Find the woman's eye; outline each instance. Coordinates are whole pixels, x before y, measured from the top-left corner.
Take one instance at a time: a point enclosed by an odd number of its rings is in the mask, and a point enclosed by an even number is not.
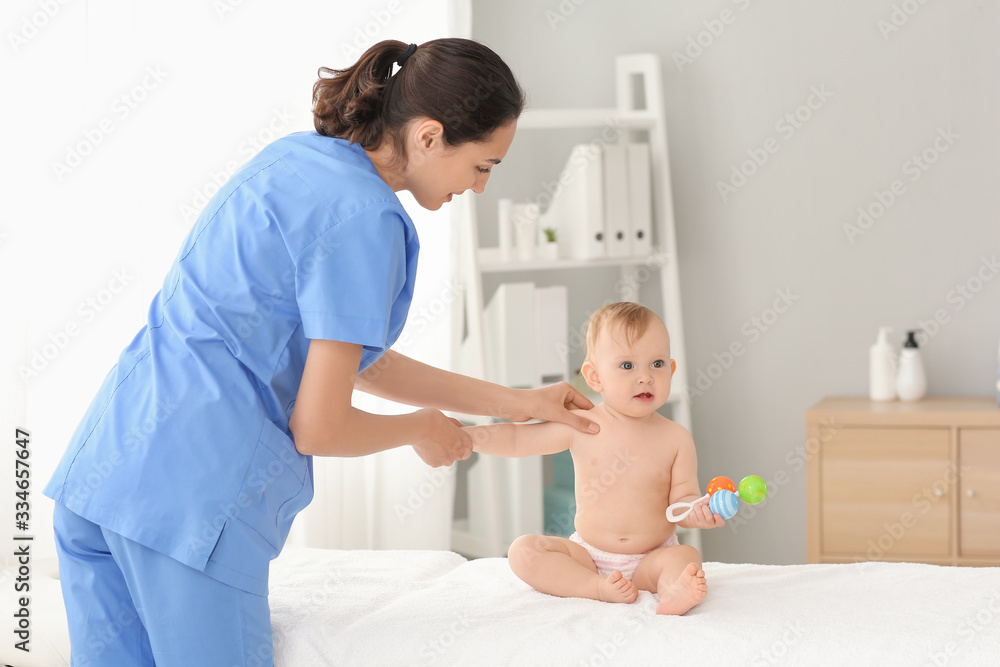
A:
[[[658,360],[653,362],[653,364],[652,364],[654,368],[659,368],[663,367],[664,363],[662,360]]]
[[[486,174],[490,173],[491,169],[479,167],[478,169],[481,174]]]
[[[630,370],[634,367],[633,366],[632,362],[623,362],[619,367],[625,370]]]

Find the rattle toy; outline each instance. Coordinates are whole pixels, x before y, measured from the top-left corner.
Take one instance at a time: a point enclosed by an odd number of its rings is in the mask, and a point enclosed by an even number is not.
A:
[[[681,521],[688,516],[696,505],[708,499],[711,511],[727,520],[733,517],[737,513],[740,499],[749,504],[757,504],[765,499],[768,491],[766,483],[761,477],[754,475],[745,476],[740,482],[738,489],[730,478],[723,476],[719,476],[712,479],[707,486],[708,493],[698,499],[691,502],[678,502],[671,505],[667,508],[666,515],[668,520],[675,523]]]

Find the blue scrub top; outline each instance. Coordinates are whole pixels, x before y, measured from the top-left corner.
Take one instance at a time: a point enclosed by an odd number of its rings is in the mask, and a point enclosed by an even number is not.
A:
[[[362,148],[344,141],[305,131],[277,140],[243,166],[211,200],[191,231],[149,310],[147,323],[123,352],[83,418],[44,493],[82,517],[244,590],[266,595],[269,561],[280,552],[295,516],[313,496],[312,459],[297,453],[287,425],[302,376],[310,339],[330,339],[363,345],[360,372],[377,360],[400,335],[412,297],[419,245],[412,221]]]

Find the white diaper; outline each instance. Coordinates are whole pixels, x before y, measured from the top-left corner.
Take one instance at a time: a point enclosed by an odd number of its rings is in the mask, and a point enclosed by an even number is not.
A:
[[[584,547],[597,567],[600,575],[605,576],[616,570],[620,571],[625,578],[631,580],[640,562],[649,552],[638,554],[622,554],[603,551],[591,545],[581,538],[575,531],[568,539]],[[658,547],[674,546],[680,544],[675,533],[665,542]]]

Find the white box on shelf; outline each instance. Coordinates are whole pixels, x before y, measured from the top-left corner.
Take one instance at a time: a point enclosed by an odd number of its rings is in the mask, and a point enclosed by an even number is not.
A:
[[[535,291],[534,282],[502,283],[485,308],[485,325],[484,338],[488,380],[510,387],[536,387],[537,374],[535,366]]]
[[[538,229],[539,205],[533,203],[515,204],[511,207],[511,219],[513,227],[514,244],[516,249],[516,256],[519,261],[531,261],[535,256],[535,251],[538,244]]]
[[[535,321],[536,333],[535,360],[538,385],[548,384],[569,379],[568,362],[568,347],[567,340],[569,323],[568,312],[568,288],[563,285],[535,289]]]
[[[513,241],[512,213],[513,203],[512,199],[506,198],[501,198],[498,202],[498,233],[500,257],[502,261],[510,261],[512,255]]]
[[[652,227],[652,195],[650,149],[647,143],[629,143],[627,147],[628,180],[629,190],[630,255],[635,256],[649,255],[652,251],[651,231]]]
[[[560,253],[567,257],[579,259],[592,259],[606,256],[604,217],[603,152],[593,144],[581,144],[573,148],[559,178],[560,188],[553,197],[551,204],[541,218],[541,228],[552,227],[556,229],[560,247]]]
[[[607,144],[603,149],[604,203],[604,226],[606,237],[607,256],[612,257],[628,257],[631,251],[630,234],[628,163],[627,150],[625,144]]]

